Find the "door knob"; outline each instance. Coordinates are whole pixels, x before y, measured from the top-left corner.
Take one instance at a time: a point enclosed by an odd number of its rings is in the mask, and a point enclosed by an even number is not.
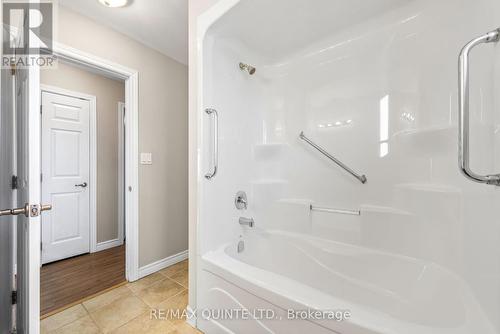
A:
[[[75,187],[78,187],[85,188],[89,185],[85,182],[81,184],[75,184]]]
[[[29,203],[26,203],[24,207],[11,209],[0,210],[0,216],[21,215],[23,215],[27,217],[31,216],[34,217],[38,216],[40,212],[52,210],[52,205],[29,205]]]

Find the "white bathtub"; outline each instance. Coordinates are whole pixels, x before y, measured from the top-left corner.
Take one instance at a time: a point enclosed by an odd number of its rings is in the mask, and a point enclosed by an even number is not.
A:
[[[246,247],[242,253],[237,253],[237,242],[226,245],[201,257],[200,285],[208,293],[201,298],[199,306],[203,309],[242,308],[270,308],[284,315],[281,320],[252,319],[253,325],[248,321],[199,319],[199,327],[209,333],[305,333],[371,333],[398,334],[451,333],[456,334],[495,333],[468,288],[459,277],[437,265],[419,260],[326,240],[278,231],[266,232],[251,231],[242,238]],[[352,316],[347,320],[341,321],[316,319],[304,320],[287,320],[285,311],[289,309],[300,310],[308,309],[349,311]]]

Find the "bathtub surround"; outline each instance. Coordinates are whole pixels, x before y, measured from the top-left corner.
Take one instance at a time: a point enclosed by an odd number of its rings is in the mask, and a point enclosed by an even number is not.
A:
[[[143,267],[187,250],[187,80],[187,70],[186,66],[115,31],[93,21],[64,7],[59,7],[58,41],[66,45],[128,67],[138,70],[139,74],[139,152],[152,152],[155,158],[153,165],[139,166],[139,265]],[[158,212],[157,207],[162,207],[162,213]]]
[[[202,1],[190,1],[190,224],[191,282],[196,279],[189,301],[192,308],[272,308],[277,314],[286,315],[286,309],[351,310],[350,321],[269,321],[265,319],[234,321],[198,319],[197,327],[208,333],[316,333],[439,334],[500,333],[500,266],[500,227],[495,209],[500,198],[496,187],[473,183],[461,174],[457,165],[458,85],[458,54],[468,41],[499,27],[500,17],[498,4],[492,0],[470,1],[387,0],[365,1],[318,0],[313,2],[301,0],[236,0]],[[500,171],[498,123],[498,45],[492,43],[475,48],[470,62],[471,169],[486,175]],[[208,181],[204,176],[212,168],[214,135],[212,119],[203,111],[208,107],[217,110],[219,117],[218,173]],[[298,137],[301,132],[355,172],[355,178]],[[235,209],[235,194],[239,191],[246,191],[248,204],[245,212]],[[252,217],[256,225],[239,224],[239,217]],[[241,65],[249,64],[257,69],[252,75]]]
[[[198,244],[197,234],[198,232],[199,208],[198,197],[200,194],[198,188],[198,174],[199,176],[198,163],[199,132],[200,130],[198,109],[204,107],[199,103],[198,92],[198,79],[201,74],[201,70],[198,65],[199,60],[198,53],[198,17],[218,3],[221,0],[198,0],[194,1],[188,1],[189,29],[189,129],[189,176],[188,180],[189,198],[189,254],[190,262],[189,279],[191,283],[197,281],[197,264]],[[197,302],[197,285],[192,283],[189,292],[189,304],[191,308],[196,308]]]

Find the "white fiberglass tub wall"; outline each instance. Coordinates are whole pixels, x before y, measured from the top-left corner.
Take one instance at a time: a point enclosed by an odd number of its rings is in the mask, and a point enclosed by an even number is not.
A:
[[[211,163],[211,119],[200,109],[199,114],[203,129],[201,150],[200,179],[199,262],[198,307],[217,307],[223,292],[237,305],[271,305],[278,308],[321,307],[353,310],[353,320],[343,323],[306,322],[302,325],[345,333],[473,333],[500,333],[500,225],[494,211],[500,200],[497,188],[470,182],[459,173],[457,165],[457,56],[467,41],[500,26],[500,3],[492,0],[407,1],[403,0],[351,1],[329,0],[241,0],[217,19],[202,38],[202,106],[219,110],[220,141],[219,172],[211,182],[203,178]],[[498,97],[500,45],[488,44],[473,50],[471,65],[471,168],[482,173],[500,173],[498,134],[500,107]],[[202,330],[220,332],[224,327],[239,333],[278,332],[284,328],[252,321],[219,323],[198,320]],[[366,175],[369,181],[364,185],[332,163],[297,137],[301,131],[355,170]],[[309,211],[311,205],[362,211],[359,217]],[[249,210],[236,211],[233,196],[241,189],[249,195]],[[343,284],[370,287],[371,295],[365,290],[327,288],[338,283],[331,273],[344,278]],[[278,268],[283,260],[310,272],[301,276]],[[239,216],[255,218],[255,229],[242,228],[238,223]],[[239,62],[249,63],[258,69],[253,77],[239,70]],[[308,256],[300,256],[295,250],[310,242],[325,246],[307,250]],[[299,292],[305,288],[326,299],[304,299]],[[248,245],[242,254],[231,252],[240,238]],[[298,284],[286,294],[276,288]],[[216,10],[236,1],[220,1]],[[400,303],[406,303],[403,311],[395,312]],[[434,302],[432,309],[424,304],[424,300]]]

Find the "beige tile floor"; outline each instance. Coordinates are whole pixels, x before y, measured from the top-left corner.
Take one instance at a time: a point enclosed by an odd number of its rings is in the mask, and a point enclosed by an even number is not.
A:
[[[171,318],[162,320],[151,317],[151,309],[166,311],[171,310],[183,310],[187,307],[188,295],[188,264],[186,260],[140,280],[112,290],[49,317],[41,321],[41,334],[48,334],[101,334],[105,333],[122,334],[129,333],[134,334],[138,333],[155,334],[197,334],[201,333],[186,323],[184,319]]]

